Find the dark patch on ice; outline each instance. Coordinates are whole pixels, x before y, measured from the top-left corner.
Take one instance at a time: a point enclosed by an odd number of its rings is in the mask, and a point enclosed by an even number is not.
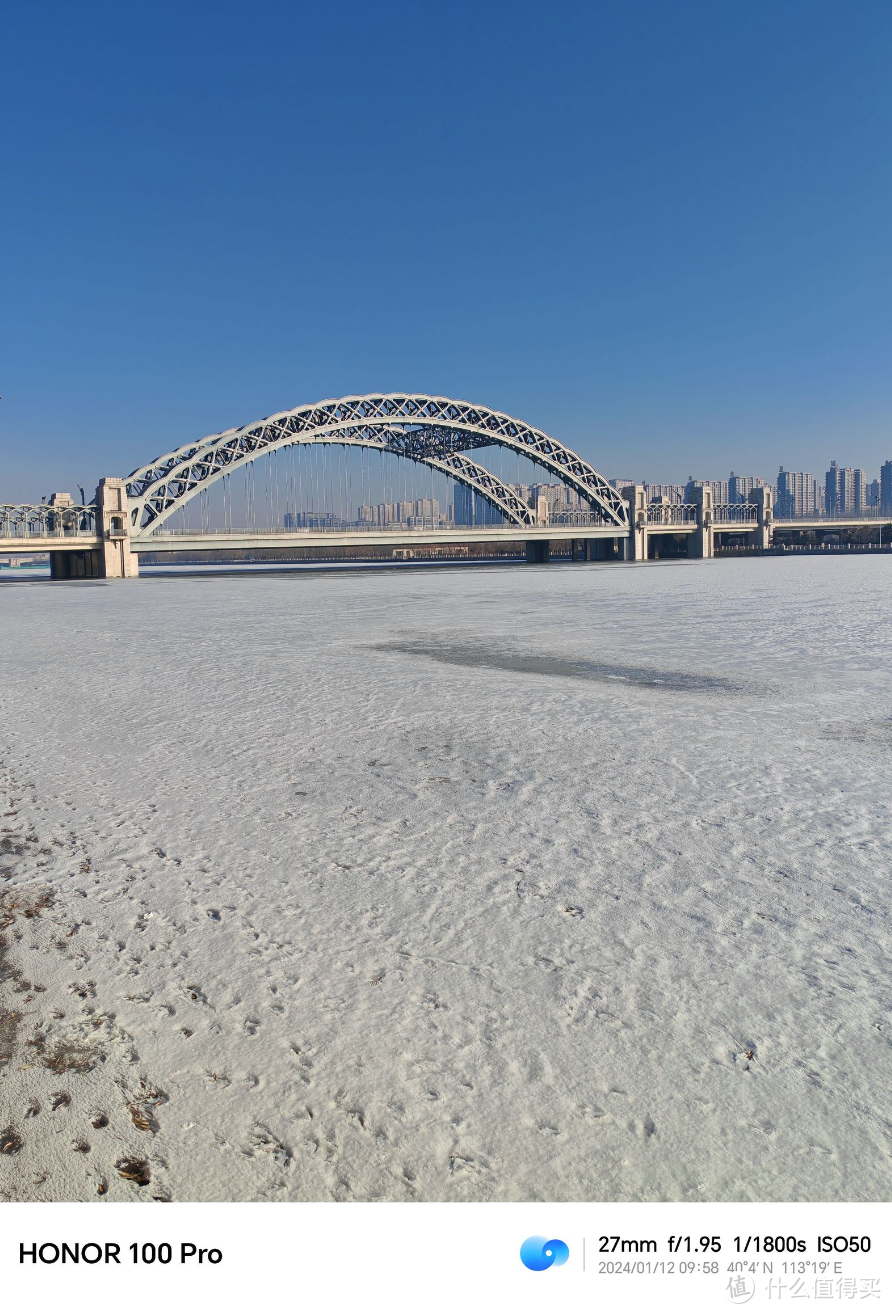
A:
[[[733,694],[754,693],[753,685],[729,678],[698,673],[618,664],[587,659],[574,659],[523,653],[490,647],[416,641],[395,641],[370,646],[372,650],[427,657],[446,664],[511,671],[521,673],[648,688],[654,691]]]
[[[858,722],[846,722],[830,723],[824,726],[821,733],[822,738],[839,742],[869,745],[892,748],[892,718],[879,718]]]

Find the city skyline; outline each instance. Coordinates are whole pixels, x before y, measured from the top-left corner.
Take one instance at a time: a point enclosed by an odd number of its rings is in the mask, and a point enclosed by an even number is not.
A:
[[[654,489],[656,498],[667,497],[671,501],[690,501],[692,485],[707,484],[712,485],[714,501],[733,503],[746,502],[749,491],[755,487],[771,486],[777,514],[829,514],[853,512],[874,508],[892,515],[892,457],[882,463],[876,476],[871,479],[865,468],[840,465],[834,458],[823,475],[815,473],[816,467],[808,471],[793,471],[780,466],[774,481],[758,475],[742,475],[732,470],[726,479],[696,478],[691,474],[683,483],[650,483],[646,480],[611,480],[615,487],[637,482],[649,490]]]
[[[840,466],[834,459],[823,477],[806,471],[790,471],[781,466],[774,483],[764,477],[730,472],[726,480],[688,478],[679,483],[652,483],[645,479],[614,477],[608,481],[619,490],[638,484],[646,490],[648,501],[664,500],[673,503],[693,503],[696,486],[710,486],[715,504],[745,504],[752,489],[770,487],[776,516],[783,518],[847,514],[873,510],[892,516],[892,458],[884,463],[877,478],[869,480],[864,469]],[[438,498],[405,498],[363,503],[357,506],[355,518],[339,516],[321,505],[316,510],[286,511],[282,522],[285,529],[322,527],[324,522],[381,527],[387,525],[421,526],[454,524],[459,525],[497,523],[501,517],[480,495],[463,486],[455,483],[451,499],[442,506]],[[581,497],[562,483],[553,481],[513,482],[507,485],[532,507],[548,515],[583,508]],[[835,493],[831,495],[831,482],[835,482]]]

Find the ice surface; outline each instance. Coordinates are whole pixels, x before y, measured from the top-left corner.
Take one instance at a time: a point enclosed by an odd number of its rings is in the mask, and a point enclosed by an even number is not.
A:
[[[891,563],[859,556],[674,563],[162,577],[104,583],[5,582],[0,587],[0,926],[0,1166],[0,1192],[14,1199],[663,1200],[875,1200],[890,1196],[889,798],[892,769]]]

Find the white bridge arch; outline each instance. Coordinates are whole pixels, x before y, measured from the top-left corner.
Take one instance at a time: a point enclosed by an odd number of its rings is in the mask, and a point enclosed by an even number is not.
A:
[[[621,532],[628,530],[628,508],[618,491],[586,461],[553,437],[505,414],[461,401],[418,394],[374,394],[330,400],[275,414],[253,424],[215,434],[172,451],[131,473],[126,482],[131,518],[131,540],[151,535],[168,517],[212,483],[264,455],[292,445],[322,443],[373,448],[429,466],[472,489],[503,515],[509,525],[534,525],[536,515],[508,485],[463,453],[494,444],[512,450],[546,469],[582,497],[604,526],[615,526]]]

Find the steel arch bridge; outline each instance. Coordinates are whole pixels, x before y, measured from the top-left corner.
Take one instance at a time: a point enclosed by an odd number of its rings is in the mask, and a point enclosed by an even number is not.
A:
[[[603,525],[624,533],[628,528],[628,509],[622,497],[588,462],[547,434],[501,412],[442,397],[403,393],[350,396],[295,408],[236,429],[230,429],[176,449],[135,470],[126,480],[132,542],[152,535],[168,517],[217,480],[267,454],[297,444],[332,444],[364,447],[390,453],[437,470],[473,490],[500,513],[509,526],[534,526],[536,514],[514,490],[464,453],[499,445],[532,460],[580,495]]]

